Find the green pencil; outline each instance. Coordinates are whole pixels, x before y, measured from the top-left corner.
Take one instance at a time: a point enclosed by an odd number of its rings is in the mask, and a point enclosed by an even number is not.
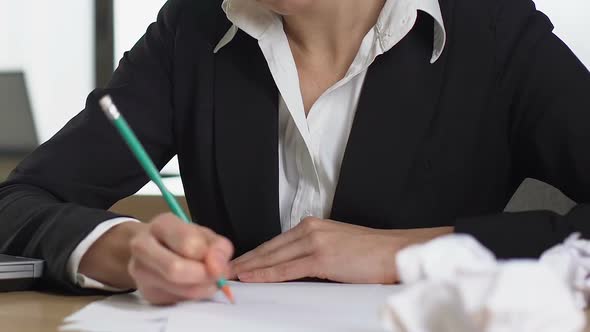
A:
[[[109,95],[106,95],[100,99],[99,104],[106,115],[116,128],[137,160],[148,176],[157,186],[169,207],[174,214],[186,223],[191,224],[190,220],[172,193],[166,187],[158,170],[135,134],[119,111]],[[233,297],[231,291],[225,278],[219,278],[217,283],[218,288],[222,290],[228,299],[233,303]]]

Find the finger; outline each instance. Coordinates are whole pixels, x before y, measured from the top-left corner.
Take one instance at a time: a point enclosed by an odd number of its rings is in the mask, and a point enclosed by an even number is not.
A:
[[[146,287],[141,286],[137,289],[142,295],[142,297],[146,299],[150,304],[155,305],[171,305],[175,304],[184,300],[184,299],[179,296],[170,293],[164,290],[158,288]]]
[[[237,274],[277,265],[303,257],[312,254],[314,250],[314,247],[310,237],[307,237],[291,242],[267,254],[256,255],[249,259],[233,265],[233,271]]]
[[[317,218],[309,217],[304,219],[294,228],[278,236],[236,259],[233,263],[238,264],[250,259],[254,256],[267,254],[286,244],[294,241],[314,231],[318,230],[321,226],[323,221]]]
[[[136,260],[132,259],[129,266],[129,272],[136,281],[140,288],[145,289],[160,290],[161,295],[168,294],[164,298],[172,300],[203,299],[212,296],[216,290],[215,284],[209,280],[203,283],[195,283],[188,285],[177,284],[169,281],[161,277],[157,272],[152,270],[147,266]]]
[[[215,236],[211,243],[209,248],[209,252],[214,252],[218,259],[219,258],[220,262],[226,264],[230,261],[233,256],[234,252],[234,248],[232,243],[228,239],[224,237],[219,235],[215,235]]]
[[[211,230],[206,230],[214,234],[214,235],[214,239],[209,248],[204,260],[210,275],[215,278],[226,277],[229,275],[230,268],[229,261],[233,255],[234,249],[232,243],[226,238],[215,234]]]
[[[215,233],[210,229],[202,227],[201,229],[205,234],[209,240],[210,244],[207,253],[204,258],[209,274],[216,278],[221,277],[229,276],[230,272],[229,260],[233,257],[234,249],[233,244],[226,238]]]
[[[313,256],[308,256],[274,266],[238,274],[240,281],[248,283],[262,283],[281,282],[295,280],[310,277],[314,277],[318,274],[314,271],[316,265]]]
[[[151,231],[155,238],[167,247],[182,257],[189,258],[195,260],[202,260],[206,255],[210,241],[214,240],[214,235],[208,232],[202,227],[190,224],[186,224],[176,217],[168,215],[164,215],[156,218],[152,224]]]
[[[205,281],[210,279],[204,264],[178,256],[160,243],[153,237],[147,234],[131,241],[131,247],[132,257],[147,266],[152,270],[157,272],[164,279],[174,283],[185,284],[193,284],[200,281]]]
[[[237,276],[237,272],[236,274],[233,270],[230,269],[228,273],[228,275],[227,280],[236,281],[238,281],[239,280]]]
[[[233,264],[238,264],[258,255],[263,255],[276,249],[277,248],[297,239],[301,236],[299,229],[295,228],[281,234],[270,240],[262,244],[256,248],[244,254],[238,258],[234,260]]]

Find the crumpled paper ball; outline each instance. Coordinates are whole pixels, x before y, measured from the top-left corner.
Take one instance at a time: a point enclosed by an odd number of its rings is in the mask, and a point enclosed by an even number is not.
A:
[[[468,235],[448,235],[423,244],[409,247],[399,253],[397,259],[398,272],[405,287],[389,298],[382,312],[383,325],[390,332],[502,332],[507,331],[530,332],[580,332],[585,328],[585,316],[581,309],[582,299],[587,299],[588,289],[588,258],[590,251],[590,242],[572,236],[562,244],[547,251],[540,260],[521,260],[497,261],[492,253]]]

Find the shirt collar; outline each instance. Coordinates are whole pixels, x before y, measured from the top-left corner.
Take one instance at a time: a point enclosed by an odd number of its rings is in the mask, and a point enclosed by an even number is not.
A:
[[[440,57],[444,49],[446,41],[446,32],[440,6],[438,0],[387,0],[375,26],[377,36],[383,50],[386,51],[390,49],[406,36],[416,22],[418,11],[423,11],[434,19],[434,30],[433,51],[431,63],[436,62]],[[282,21],[279,15],[260,5],[257,1],[247,0],[223,0],[222,8],[233,25],[215,47],[215,53],[231,42],[240,29],[257,40],[261,40],[269,29],[277,24],[282,26]]]

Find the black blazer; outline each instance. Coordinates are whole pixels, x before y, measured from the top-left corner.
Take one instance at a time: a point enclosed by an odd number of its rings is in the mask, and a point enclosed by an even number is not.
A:
[[[582,203],[566,216],[540,211],[513,214],[502,212],[512,194],[527,176],[553,184],[578,202],[590,202],[590,73],[555,35],[546,16],[536,11],[531,0],[440,0],[448,37],[446,48],[438,62],[430,65],[433,43],[433,20],[421,14],[412,32],[390,51],[379,57],[369,70],[345,154],[330,218],[375,228],[398,229],[454,225],[457,232],[471,234],[501,257],[534,257],[576,230],[590,237],[590,206]],[[0,188],[0,252],[46,259],[44,286],[82,293],[67,280],[65,265],[73,249],[98,223],[117,216],[105,210],[119,200],[134,193],[148,180],[96,103],[98,97],[109,92],[160,168],[177,153],[192,218],[231,239],[240,254],[279,234],[278,185],[278,91],[256,41],[242,32],[216,55],[212,50],[231,25],[220,8],[221,0],[170,0],[142,39],[126,53],[107,88],[94,91],[87,100],[86,108],[45,144],[22,162]]]

